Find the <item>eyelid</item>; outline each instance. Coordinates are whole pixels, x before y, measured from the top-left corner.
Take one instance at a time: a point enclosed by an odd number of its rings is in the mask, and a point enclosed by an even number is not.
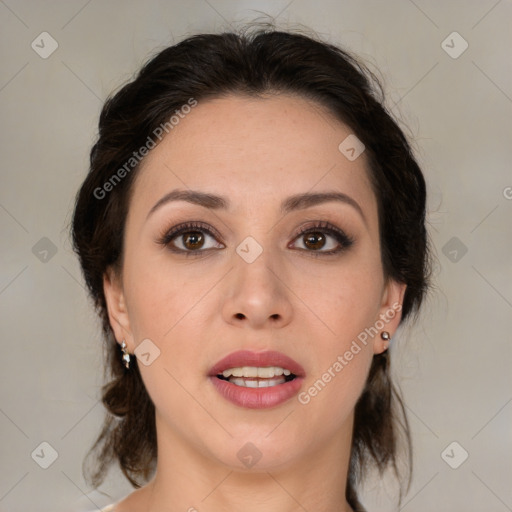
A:
[[[165,229],[159,236],[156,241],[157,243],[168,247],[173,239],[187,232],[196,230],[204,232],[218,240],[222,238],[218,231],[210,225],[199,221],[187,221],[178,224],[168,229]],[[187,253],[202,252],[206,252],[206,250],[198,251],[185,251],[175,248],[175,252]]]
[[[352,236],[348,235],[344,230],[327,221],[310,221],[310,225],[302,226],[293,236],[293,242],[301,236],[308,233],[321,232],[326,233],[330,236],[336,239],[341,246],[341,248],[333,250],[325,251],[320,250],[316,251],[307,251],[301,248],[301,251],[306,252],[315,256],[325,255],[326,256],[339,254],[343,252],[354,244],[355,240]]]
[[[344,230],[327,221],[315,221],[311,220],[307,224],[300,227],[292,236],[292,245],[302,235],[315,231],[323,232],[335,239],[341,247],[327,251],[317,250],[298,249],[299,251],[318,256],[324,255],[325,256],[340,254],[354,244],[354,238],[346,234]],[[156,241],[159,244],[168,247],[172,246],[171,242],[176,238],[188,232],[197,231],[203,232],[219,241],[222,237],[214,227],[201,221],[186,221],[178,224],[169,229],[167,229],[160,235]],[[197,256],[219,248],[201,249],[193,251],[173,247],[169,249],[173,252],[188,256]],[[225,246],[222,242],[218,242],[222,245]]]

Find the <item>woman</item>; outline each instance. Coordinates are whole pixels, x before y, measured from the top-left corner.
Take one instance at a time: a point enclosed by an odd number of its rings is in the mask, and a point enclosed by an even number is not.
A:
[[[100,117],[98,139],[91,152],[90,170],[78,194],[73,223],[74,242],[88,287],[102,319],[108,353],[109,381],[102,390],[107,419],[91,453],[97,458],[87,477],[97,487],[114,460],[137,490],[108,509],[116,512],[149,511],[356,511],[365,510],[357,488],[372,463],[382,472],[390,466],[406,482],[397,467],[401,432],[406,450],[410,442],[403,405],[390,379],[389,344],[401,322],[417,313],[427,289],[430,264],[425,219],[425,182],[404,135],[382,105],[377,81],[363,66],[341,49],[307,36],[271,30],[196,35],[164,50],[143,67],[137,77],[106,102]]]

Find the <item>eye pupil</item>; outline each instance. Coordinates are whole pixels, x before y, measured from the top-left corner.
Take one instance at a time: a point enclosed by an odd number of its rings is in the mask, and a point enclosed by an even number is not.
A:
[[[306,234],[305,244],[307,247],[315,249],[321,249],[325,244],[325,236],[320,232],[314,232]]]
[[[186,248],[193,249],[201,248],[204,243],[204,236],[198,231],[193,231],[183,235],[184,239],[184,244]]]
[[[199,223],[189,223],[173,227],[157,241],[168,248],[173,252],[186,256],[201,255],[212,251],[215,249],[222,249],[226,247],[221,243],[215,248],[204,247],[208,237],[218,240],[222,237],[209,227]],[[332,226],[328,223],[321,223],[299,233],[295,235],[294,241],[301,240],[303,247],[299,250],[306,251],[313,256],[328,255],[332,255],[340,253],[347,249],[353,244],[353,240],[338,228]],[[326,252],[329,237],[338,243],[338,247]],[[173,245],[175,240],[183,247]],[[293,245],[288,247],[293,248]]]

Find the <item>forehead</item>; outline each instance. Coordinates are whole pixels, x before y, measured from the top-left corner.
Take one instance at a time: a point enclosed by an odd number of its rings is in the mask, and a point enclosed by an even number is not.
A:
[[[237,203],[254,204],[299,193],[334,190],[353,196],[370,210],[375,209],[375,202],[368,178],[364,153],[354,161],[349,161],[337,148],[351,133],[350,128],[336,119],[321,105],[303,98],[287,95],[275,95],[262,98],[231,96],[199,102],[144,159],[135,184],[139,193],[135,196],[152,203],[174,188],[199,190],[237,198],[231,202],[236,207]]]

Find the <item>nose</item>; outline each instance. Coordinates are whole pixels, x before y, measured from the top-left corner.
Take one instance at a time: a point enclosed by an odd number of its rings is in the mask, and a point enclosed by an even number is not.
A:
[[[292,293],[287,282],[286,272],[269,250],[264,250],[252,263],[245,260],[234,251],[233,260],[233,268],[226,278],[223,291],[224,298],[222,313],[226,322],[242,327],[246,326],[254,329],[281,328],[287,325],[292,319],[293,309],[291,301]]]

